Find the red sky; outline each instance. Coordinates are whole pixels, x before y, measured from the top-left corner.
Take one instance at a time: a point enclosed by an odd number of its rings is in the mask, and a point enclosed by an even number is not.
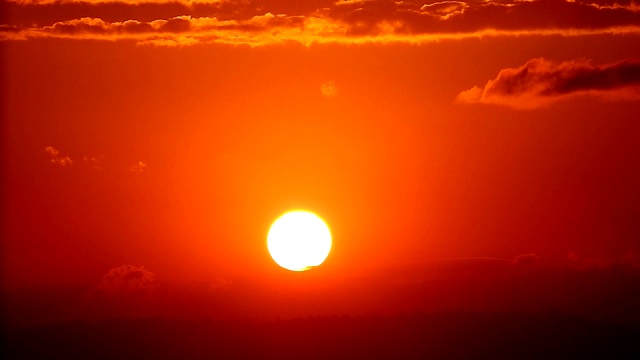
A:
[[[3,290],[7,292],[69,287],[92,289],[77,299],[105,290],[106,275],[121,276],[124,288],[147,288],[146,282],[127,282],[127,272],[143,269],[154,289],[164,283],[200,284],[200,291],[225,289],[224,300],[301,288],[334,300],[309,304],[308,312],[400,310],[399,300],[383,300],[436,276],[430,286],[416,291],[442,304],[475,288],[456,270],[463,258],[479,264],[510,264],[520,254],[534,254],[541,278],[561,269],[607,268],[619,263],[637,270],[640,250],[640,46],[640,6],[637,2],[600,0],[590,1],[287,1],[59,1],[3,1],[1,10],[3,162],[2,239]],[[306,274],[288,274],[271,260],[266,250],[266,233],[272,221],[285,211],[300,208],[316,212],[329,223],[335,242],[326,264]],[[260,304],[247,302],[229,313],[259,314]],[[386,289],[370,307],[363,305],[377,284]],[[500,289],[502,276],[491,273],[491,288]],[[513,306],[510,300],[499,305],[487,294],[483,304]]]

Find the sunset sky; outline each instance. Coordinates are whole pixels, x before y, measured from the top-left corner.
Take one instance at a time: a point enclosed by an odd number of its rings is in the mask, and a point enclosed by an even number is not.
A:
[[[503,310],[514,308],[513,281],[524,275],[537,299],[528,305],[533,310],[570,309],[605,295],[640,297],[640,165],[640,2],[621,0],[474,0],[468,1],[306,0],[2,0],[0,11],[2,142],[2,287],[9,320],[19,322],[23,317],[77,318],[112,311],[119,315],[187,313],[191,316],[244,316],[411,311],[450,308]],[[312,210],[327,222],[333,235],[333,249],[324,264],[303,274],[278,268],[267,252],[266,237],[270,224],[284,212],[296,209]],[[175,304],[192,304],[178,311]]]

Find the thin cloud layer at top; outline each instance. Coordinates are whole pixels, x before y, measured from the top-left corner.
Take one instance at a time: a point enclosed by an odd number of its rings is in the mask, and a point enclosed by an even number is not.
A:
[[[571,96],[589,95],[612,100],[625,99],[640,99],[640,60],[631,59],[609,64],[595,65],[586,60],[579,60],[556,63],[540,58],[535,58],[517,68],[508,68],[501,70],[496,78],[487,82],[483,88],[476,86],[459,94],[457,99],[462,102],[473,103],[495,104],[508,106],[521,109],[529,109],[541,107]]]
[[[489,36],[616,34],[627,33],[640,34],[640,7],[634,2],[614,2],[599,0],[595,2],[551,0],[513,1],[402,1],[380,0],[354,1],[314,0],[302,2],[298,1],[253,0],[239,1],[215,0],[117,0],[65,0],[53,3],[49,0],[10,0],[24,5],[26,13],[40,4],[61,8],[47,18],[49,22],[25,21],[0,25],[0,39],[15,40],[43,37],[113,40],[122,39],[133,40],[143,44],[168,45],[186,45],[198,43],[222,43],[260,45],[290,41],[306,44],[317,43],[403,42],[418,43],[444,39]],[[153,21],[144,21],[133,16],[132,7],[121,4],[134,4],[138,15],[142,6],[149,11],[146,17],[157,12],[158,7],[180,4],[172,17],[166,17],[167,11]],[[75,14],[90,11],[92,15],[79,18],[64,18],[65,7],[73,8]],[[86,4],[101,4],[101,6],[88,8]],[[112,21],[116,14],[122,21]],[[21,24],[37,24],[26,28]]]
[[[10,3],[15,3],[23,5],[38,5],[61,4],[129,4],[133,5],[148,4],[164,4],[179,3],[191,5],[196,4],[218,4],[231,2],[234,0],[5,0]]]

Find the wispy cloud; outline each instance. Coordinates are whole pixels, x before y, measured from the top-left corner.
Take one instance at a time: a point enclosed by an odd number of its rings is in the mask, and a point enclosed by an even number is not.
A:
[[[129,169],[132,172],[136,172],[140,173],[145,171],[147,169],[147,165],[146,163],[142,161],[138,161],[137,163],[130,166]]]
[[[462,102],[503,105],[521,109],[532,109],[547,105],[562,99],[574,96],[587,95],[610,100],[631,99],[640,99],[640,60],[630,59],[610,64],[596,65],[587,60],[575,60],[557,63],[540,58],[530,60],[520,67],[502,69],[496,78],[487,82],[483,87],[476,86],[459,94],[457,99]]]
[[[141,173],[147,170],[147,163],[144,161],[137,161],[133,164],[129,166],[105,166],[105,155],[95,156],[85,155],[77,162],[87,168],[100,171],[105,169],[105,167],[113,171],[128,171],[136,173]],[[44,148],[45,153],[49,155],[51,163],[61,167],[71,167],[75,162],[68,156],[62,156],[59,150],[52,146],[48,146]]]
[[[91,16],[72,19],[59,17],[64,11],[51,12],[50,22],[35,26],[23,26],[34,22],[7,23],[0,27],[0,39],[15,40],[44,37],[109,40],[126,39],[142,44],[165,45],[190,45],[200,43],[218,43],[260,45],[292,41],[304,44],[321,43],[404,42],[418,43],[448,39],[491,36],[555,35],[572,36],[591,34],[618,34],[629,33],[640,34],[640,7],[634,2],[612,2],[601,0],[592,2],[535,0],[529,1],[439,1],[435,2],[374,0],[368,1],[330,1],[326,0],[269,2],[259,1],[189,1],[131,0],[123,1],[91,0],[83,3],[102,4],[100,8],[92,7]],[[150,21],[134,17],[124,18],[120,21],[113,21],[116,12],[122,16],[136,13],[122,8],[122,4],[154,7],[148,13],[154,13],[159,7],[179,4],[181,7],[173,9],[175,16],[159,18]],[[46,4],[51,0],[13,0],[22,4]],[[50,6],[79,6],[75,0],[67,0]],[[109,11],[110,4],[120,4],[120,11]],[[73,13],[89,13],[83,8],[77,8]]]
[[[63,167],[67,167],[72,166],[73,162],[68,156],[61,156],[59,150],[53,147],[49,146],[44,149],[46,153],[50,155],[51,159],[51,163]]]
[[[337,87],[336,85],[332,80],[321,85],[321,92],[324,96],[328,98],[332,98],[336,96],[337,94]]]
[[[96,170],[103,170],[103,167],[102,162],[104,157],[103,156],[97,157],[88,156],[84,156],[83,159],[84,162],[87,166]]]
[[[420,9],[421,14],[427,14],[435,16],[440,16],[444,20],[452,16],[459,15],[463,13],[465,9],[469,6],[465,2],[457,1],[443,1],[434,3],[424,4]]]

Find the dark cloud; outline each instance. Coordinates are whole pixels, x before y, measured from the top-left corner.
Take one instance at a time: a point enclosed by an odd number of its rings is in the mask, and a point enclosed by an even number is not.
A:
[[[3,24],[1,25],[0,26],[0,36],[2,36],[2,34],[7,34],[7,35],[20,33],[21,29],[20,27]]]
[[[147,317],[158,313],[158,295],[155,274],[142,266],[122,265],[108,271],[97,285],[84,294],[81,300],[78,316],[93,319],[99,319],[119,317]]]
[[[384,1],[380,0],[330,8],[328,17],[342,22],[348,29],[348,34],[369,35],[377,35],[384,31],[391,31],[397,34],[426,35],[463,35],[520,34],[534,33],[538,34],[551,33],[564,34],[585,32],[620,31],[629,26],[636,27],[640,24],[640,15],[634,5],[611,7],[600,7],[582,3],[546,0],[501,2],[469,1],[465,2],[447,1],[426,3],[416,2]]]
[[[205,42],[239,43],[257,45],[286,41],[295,41],[305,44],[316,42],[365,42],[378,41],[423,42],[441,39],[488,36],[535,35],[563,35],[640,33],[640,7],[633,2],[613,3],[603,1],[594,3],[541,0],[535,1],[435,1],[428,2],[383,0],[361,1],[330,1],[326,0],[302,1],[184,1],[169,2],[136,0],[113,2],[99,0],[88,2],[53,3],[49,0],[36,1],[28,5],[10,3],[12,12],[18,20],[11,20],[2,31],[4,39],[20,39],[46,36],[107,39],[130,39],[145,43],[160,45],[181,45]],[[36,9],[46,6],[56,10],[43,13]],[[34,19],[24,9],[25,5],[32,10]],[[33,5],[41,2],[48,5]],[[66,11],[67,6],[74,11]],[[41,24],[27,26],[23,24]]]
[[[474,87],[459,94],[457,99],[462,102],[496,104],[526,109],[540,107],[570,96],[581,95],[590,95],[608,99],[640,99],[640,60],[630,59],[610,64],[596,65],[587,60],[576,60],[556,63],[540,58],[535,58],[517,68],[508,68],[501,70],[496,78],[487,82],[484,87]]]
[[[520,266],[533,266],[538,264],[539,260],[539,256],[533,253],[528,253],[530,254],[522,254],[515,257],[514,261],[515,265]]]
[[[122,265],[108,271],[103,277],[101,281],[98,285],[89,295],[89,297],[122,298],[147,296],[154,291],[156,287],[154,274],[142,266]]]
[[[577,269],[591,269],[608,270],[612,269],[623,270],[628,270],[635,271],[640,270],[640,255],[632,250],[628,250],[623,256],[612,258],[605,258],[581,256],[571,251],[567,256],[567,258],[570,267]]]

